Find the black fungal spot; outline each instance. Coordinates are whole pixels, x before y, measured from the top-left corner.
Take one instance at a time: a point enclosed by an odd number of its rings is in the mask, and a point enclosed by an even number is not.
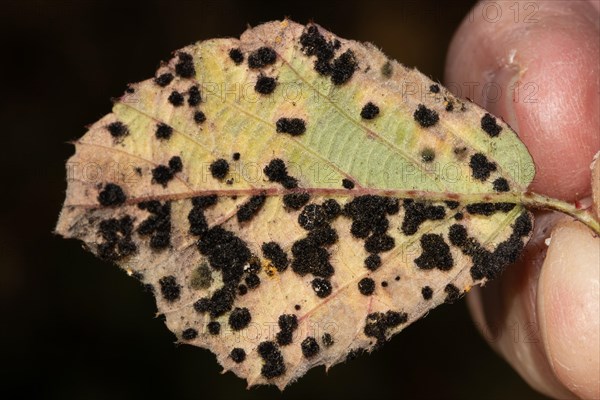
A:
[[[184,330],[181,335],[182,339],[187,340],[187,341],[195,339],[198,335],[198,333],[196,329],[190,328],[188,328]]]
[[[102,206],[117,206],[125,203],[126,199],[126,195],[121,187],[113,183],[107,183],[104,187],[100,192],[97,198],[99,202]]]
[[[164,299],[169,302],[173,302],[179,300],[180,296],[181,286],[177,282],[175,277],[171,275],[162,277],[159,281],[161,293]]]
[[[306,239],[311,242],[317,246],[329,246],[337,242],[338,238],[337,232],[329,225],[325,225],[314,229],[310,231]]]
[[[226,177],[229,171],[229,166],[228,162],[224,159],[217,159],[209,166],[211,174],[215,179],[222,180]]]
[[[301,193],[290,193],[283,196],[283,201],[285,206],[293,210],[298,210],[304,206],[310,200],[310,196],[306,191]]]
[[[245,242],[231,232],[226,230],[219,226],[215,226],[202,235],[198,243],[198,248],[202,254],[207,256],[210,266],[215,269],[221,271],[224,284],[237,287],[244,271],[244,265],[251,259],[251,254]]]
[[[474,178],[482,181],[486,181],[489,177],[491,173],[497,170],[496,164],[492,162],[489,162],[487,158],[481,153],[475,153],[471,158],[469,164],[472,170],[472,174]]]
[[[199,313],[205,313],[209,311],[211,306],[210,299],[206,298],[202,298],[194,302],[193,306],[195,311]],[[209,324],[209,331],[210,329],[210,322]],[[219,330],[220,328],[220,323],[219,325]]]
[[[399,281],[400,280],[400,276],[396,276],[395,279],[395,281]]]
[[[468,235],[465,227],[459,224],[455,224],[450,227],[448,236],[451,243],[452,244],[461,248],[465,247],[470,244],[467,240],[468,239]]]
[[[184,98],[182,94],[177,91],[173,90],[169,96],[168,99],[169,103],[176,107],[182,106],[184,102]]]
[[[270,379],[284,374],[286,370],[282,354],[275,343],[271,341],[260,342],[257,348],[258,353],[263,360],[264,363],[261,369],[261,373],[265,378]]]
[[[364,105],[362,109],[360,114],[363,119],[371,120],[372,119],[379,115],[380,110],[378,106],[371,102],[368,102],[368,103]]]
[[[487,279],[492,279],[499,275],[508,265],[516,261],[524,246],[522,237],[528,236],[532,229],[532,221],[527,211],[523,211],[512,226],[513,230],[509,238],[499,244],[493,252],[486,249],[474,238],[469,237],[466,228],[459,224],[452,225],[449,230],[449,237],[451,244],[460,248],[462,252],[472,258],[473,264],[470,270],[471,275],[474,280]]]
[[[334,59],[331,68],[331,79],[334,84],[339,85],[347,82],[352,77],[354,73],[358,68],[358,64],[356,58],[354,54],[351,50],[348,50],[338,57],[339,58]]]
[[[448,112],[452,112],[454,109],[454,102],[453,104],[452,100],[448,100],[446,106],[445,105],[445,110]]]
[[[192,202],[193,206],[188,215],[188,220],[190,224],[190,233],[197,236],[201,235],[208,230],[208,224],[205,217],[204,212],[205,209],[214,205],[217,201],[217,195],[211,195],[209,196],[203,196],[192,198]]]
[[[310,25],[303,33],[300,38],[300,42],[302,46],[302,51],[308,56],[316,56],[317,58],[314,64],[314,68],[320,75],[330,76],[333,83],[337,85],[347,82],[352,76],[358,65],[353,52],[348,50],[334,60],[335,51],[341,47],[341,42],[337,39],[329,42],[322,36],[315,25]]]
[[[444,290],[446,294],[445,303],[451,304],[453,303],[460,298],[461,294],[460,290],[454,285],[453,284],[449,284],[445,286]]]
[[[442,220],[445,216],[445,210],[443,206],[431,206],[421,202],[416,202],[411,199],[405,199],[404,202],[405,213],[401,229],[405,235],[412,235],[417,232],[421,224],[428,220]]]
[[[173,128],[168,125],[163,123],[159,123],[156,127],[155,135],[157,139],[168,139],[172,136],[173,130]]]
[[[197,244],[199,250],[201,254],[206,256],[210,265],[213,269],[221,271],[223,286],[214,292],[209,301],[209,309],[211,317],[215,318],[231,310],[236,294],[237,288],[241,280],[244,273],[244,266],[251,260],[251,253],[245,242],[231,232],[226,230],[219,226],[210,229],[203,234]]]
[[[293,189],[298,187],[298,183],[296,179],[288,175],[287,169],[284,162],[280,159],[272,159],[269,163],[263,170],[268,179],[271,181],[280,183],[284,188],[289,189]]]
[[[493,189],[498,192],[508,192],[510,189],[508,181],[504,178],[501,177],[494,180],[493,185]]]
[[[381,283],[382,287],[386,287],[388,286],[388,282],[386,281],[382,281]]]
[[[230,327],[234,330],[240,330],[246,327],[250,323],[251,319],[251,315],[248,309],[244,307],[245,308],[235,308],[231,313],[228,320]]]
[[[298,311],[301,309],[301,306],[297,304],[294,306],[294,308],[297,312]]]
[[[326,216],[324,208],[320,205],[314,204],[309,204],[304,207],[302,211],[298,217],[298,222],[300,226],[307,230],[311,230],[317,227],[321,226],[326,223]]]
[[[378,312],[367,314],[365,326],[363,332],[368,337],[373,337],[377,339],[377,345],[380,346],[385,342],[389,330],[407,322],[408,318],[408,314],[389,310],[385,313]]]
[[[499,135],[502,129],[497,123],[496,118],[495,118],[487,112],[481,119],[481,128],[491,137],[495,137]]]
[[[238,222],[242,223],[250,220],[256,216],[263,206],[266,200],[266,195],[262,194],[263,195],[254,195],[245,203],[239,208],[236,215]]]
[[[195,70],[193,61],[193,57],[189,54],[184,52],[179,52],[178,57],[179,61],[175,66],[175,73],[183,78],[192,78],[195,74]]]
[[[320,75],[331,76],[332,83],[339,85],[348,81],[352,76],[355,70],[358,69],[358,64],[354,53],[350,50],[348,50],[334,60],[335,51],[341,47],[341,42],[337,39],[329,42],[320,34],[315,25],[310,25],[303,33],[300,39],[303,52],[308,56],[316,56],[317,58],[314,64],[314,68]]]
[[[447,200],[449,201],[444,201],[444,202],[448,207],[449,208],[453,210],[459,207],[460,203],[456,201],[455,201]]]
[[[229,56],[232,61],[237,65],[240,65],[244,60],[244,56],[242,52],[241,52],[239,48],[231,48],[229,52]]]
[[[316,26],[312,25],[307,27],[299,39],[302,46],[302,51],[308,56],[317,56],[317,60],[315,63],[315,68],[320,74],[327,75],[330,71],[329,61],[333,58],[335,47],[333,42],[327,42],[323,36],[321,35]]]
[[[332,290],[332,286],[329,280],[321,278],[315,278],[311,283],[312,288],[316,295],[320,298],[325,298],[331,294]]]
[[[238,295],[243,296],[246,294],[247,294],[248,290],[247,286],[242,284],[238,286]]]
[[[280,330],[276,335],[277,343],[281,346],[288,345],[292,343],[293,337],[293,332],[298,328],[298,323],[297,316],[293,314],[283,314],[279,316],[278,323]]]
[[[219,322],[215,321],[210,321],[207,326],[208,332],[212,335],[217,335],[220,333],[221,329],[221,325]]]
[[[175,156],[170,159],[168,163],[169,167],[173,173],[181,172],[183,168],[182,160],[179,156]]]
[[[436,124],[439,120],[439,116],[437,112],[433,110],[429,109],[422,104],[419,104],[417,109],[413,115],[414,118],[422,127],[427,128],[432,126]]]
[[[321,338],[322,342],[325,347],[330,347],[334,344],[334,340],[331,334],[327,333],[324,333]]]
[[[133,219],[129,216],[125,216],[120,219],[111,218],[100,222],[98,232],[104,240],[98,247],[98,254],[100,258],[113,261],[117,260],[137,252],[137,246],[132,240],[131,236],[133,229]]]
[[[387,198],[387,203],[385,209],[386,213],[390,215],[394,215],[398,213],[400,208],[399,201],[399,199],[395,198]]]
[[[395,244],[395,240],[390,236],[386,234],[376,234],[378,233],[372,235],[365,240],[365,248],[367,252],[372,253],[376,253],[385,252],[390,250],[394,248]]]
[[[171,83],[174,78],[174,76],[170,73],[164,73],[155,78],[154,81],[158,86],[165,87]]]
[[[276,123],[276,131],[279,133],[287,133],[293,136],[297,136],[305,133],[306,129],[306,125],[305,121],[299,118],[280,118]]]
[[[217,290],[211,297],[210,300],[210,306],[209,313],[212,318],[215,318],[225,313],[231,309],[235,296],[235,294],[232,285],[227,285]]]
[[[334,219],[338,216],[339,216],[342,210],[341,207],[338,202],[334,199],[327,199],[322,205],[324,211],[326,216],[327,220],[330,221]]]
[[[129,131],[126,125],[119,121],[118,121],[110,123],[107,127],[106,127],[110,134],[115,138],[120,138],[129,134]]]
[[[494,214],[495,212],[499,212],[508,213],[517,205],[514,203],[498,202],[500,203],[476,203],[470,204],[466,206],[466,210],[471,214],[488,216]]]
[[[275,63],[276,59],[276,53],[272,48],[268,47],[262,47],[257,50],[251,53],[248,58],[248,66],[253,69],[259,69],[271,64]]]
[[[425,300],[429,300],[431,299],[433,295],[433,290],[428,286],[426,286],[421,289],[421,292],[422,296]]]
[[[354,182],[351,180],[347,179],[343,179],[342,182],[342,186],[346,189],[352,190],[355,186]]]
[[[188,91],[188,105],[192,107],[199,105],[201,103],[202,99],[201,93],[198,86],[194,84]]]
[[[202,123],[206,121],[206,117],[204,113],[201,111],[196,111],[194,114],[194,121],[199,124]]]
[[[208,208],[216,204],[218,200],[218,196],[215,194],[211,195],[203,196],[198,196],[191,199],[192,203],[194,207],[198,207],[203,209]]]
[[[429,88],[430,92],[435,93],[439,93],[440,91],[440,89],[438,85],[436,84],[431,84]]]
[[[448,271],[453,267],[454,263],[449,246],[441,235],[437,234],[424,234],[420,240],[422,250],[422,254],[415,259],[415,264],[420,268],[426,270],[437,268],[443,271]]]
[[[158,166],[152,170],[152,182],[154,183],[161,184],[164,188],[174,177],[175,173],[181,172],[183,167],[181,159],[179,156],[174,156],[168,161],[169,166],[161,165]]]
[[[247,286],[249,289],[253,289],[257,288],[260,284],[260,279],[257,274],[253,273],[251,273],[245,278],[245,282]]]
[[[140,235],[151,235],[150,242],[150,248],[157,250],[164,249],[170,245],[171,229],[171,206],[170,202],[166,202],[163,204],[157,201],[153,200],[138,203],[138,208],[149,211],[148,212],[152,214],[138,226],[137,230]]]
[[[381,259],[379,255],[375,254],[371,254],[365,259],[364,263],[366,268],[372,271],[374,271],[378,269],[381,265]]]
[[[373,279],[367,277],[362,279],[358,282],[358,288],[360,293],[366,296],[372,295],[375,289],[375,283]]]
[[[394,245],[394,239],[385,234],[389,227],[389,222],[386,215],[395,214],[398,210],[398,204],[396,199],[379,196],[366,195],[357,197],[344,207],[344,214],[353,220],[351,227],[351,233],[354,237],[361,238],[366,238],[365,243],[365,247],[369,252],[374,253],[390,250]]]
[[[234,154],[233,152],[232,158],[234,161],[238,161],[240,158],[240,154],[239,152],[235,152]]]
[[[455,220],[462,220],[464,217],[463,213],[461,212],[457,212],[454,216]]]
[[[270,260],[278,271],[282,272],[286,270],[289,264],[289,261],[287,255],[283,250],[280,245],[275,242],[269,242],[263,244],[261,248],[263,253],[264,257]]]
[[[320,350],[320,346],[319,345],[314,337],[309,336],[303,340],[301,344],[301,348],[303,355],[305,358],[309,358],[313,357],[318,354]]]
[[[421,160],[426,163],[431,163],[435,158],[435,152],[433,149],[429,148],[426,148],[421,151]]]
[[[166,188],[168,182],[172,180],[174,176],[173,171],[168,167],[164,165],[160,165],[153,169],[152,170],[152,182],[159,184]]]
[[[246,357],[246,355],[245,351],[241,348],[235,348],[230,352],[230,356],[233,361],[237,363],[241,363],[245,361]]]
[[[294,272],[301,276],[311,273],[316,276],[326,278],[331,276],[334,272],[333,267],[329,261],[330,255],[327,250],[309,238],[304,238],[295,242],[292,247],[292,253],[294,257],[291,267]]]
[[[272,93],[275,89],[277,85],[276,79],[261,74],[258,78],[254,87],[255,91],[261,94],[267,95]]]

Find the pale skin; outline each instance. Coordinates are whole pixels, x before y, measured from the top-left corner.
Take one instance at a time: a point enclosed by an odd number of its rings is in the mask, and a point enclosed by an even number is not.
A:
[[[590,205],[592,175],[589,167],[595,153],[600,150],[600,67],[600,1],[515,1],[479,3],[465,19],[452,40],[447,60],[445,81],[449,87],[466,82],[477,82],[479,90],[472,90],[472,100],[501,117],[516,130],[534,158],[537,174],[530,190],[562,200]],[[580,223],[554,213],[537,212],[534,236],[519,262],[509,268],[501,278],[482,289],[475,289],[466,297],[475,322],[491,345],[535,389],[553,398],[600,398],[600,239]],[[497,82],[502,95],[484,94],[481,89],[489,81]],[[521,92],[514,96],[511,87],[521,87]]]

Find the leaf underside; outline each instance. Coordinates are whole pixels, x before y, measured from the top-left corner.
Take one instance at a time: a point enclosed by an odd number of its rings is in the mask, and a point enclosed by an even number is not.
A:
[[[534,177],[533,163],[526,149],[511,128],[472,103],[462,101],[420,73],[391,60],[372,45],[341,39],[317,25],[305,26],[287,20],[268,23],[246,31],[240,39],[216,39],[197,43],[175,52],[173,59],[160,67],[154,78],[131,85],[108,113],[75,142],[76,153],[68,162],[68,193],[56,230],[65,237],[81,239],[92,252],[117,264],[154,291],[159,311],[180,341],[210,349],[223,367],[248,380],[248,385],[275,384],[281,389],[316,365],[331,366],[357,354],[374,349],[434,307],[455,300],[474,285],[485,283],[516,259],[530,235],[532,217],[517,200]]]

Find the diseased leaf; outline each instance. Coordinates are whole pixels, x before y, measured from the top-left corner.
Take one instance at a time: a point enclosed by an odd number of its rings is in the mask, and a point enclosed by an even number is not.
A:
[[[532,218],[520,200],[535,172],[531,158],[511,128],[472,103],[463,101],[417,71],[390,60],[374,46],[341,39],[316,25],[303,26],[287,20],[268,23],[246,31],[240,39],[216,39],[197,43],[176,52],[172,61],[160,67],[154,78],[132,85],[114,105],[112,112],[96,122],[76,144],[65,204],[56,229],[62,236],[80,239],[96,255],[114,262],[154,290],[159,311],[180,341],[211,349],[223,367],[248,380],[249,385],[272,384],[282,388],[316,365],[331,366],[365,350],[369,352],[439,304],[454,301],[473,286],[493,278],[518,257],[531,232]]]

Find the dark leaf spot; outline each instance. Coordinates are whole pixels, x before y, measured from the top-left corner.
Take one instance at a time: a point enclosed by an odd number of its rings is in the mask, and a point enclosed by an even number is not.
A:
[[[422,127],[427,128],[432,126],[436,124],[439,120],[439,116],[436,111],[429,109],[422,104],[419,104],[417,109],[413,115],[414,118]]]

